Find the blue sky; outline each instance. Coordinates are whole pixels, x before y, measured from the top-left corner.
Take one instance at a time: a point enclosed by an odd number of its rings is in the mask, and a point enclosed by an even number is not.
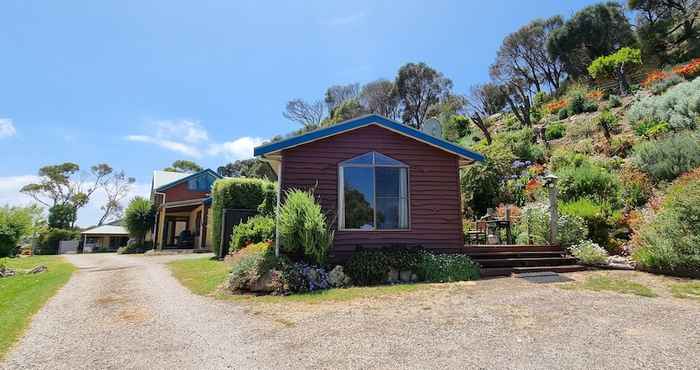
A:
[[[3,0],[0,4],[0,82],[0,203],[23,204],[29,200],[17,191],[21,185],[31,180],[40,166],[72,160],[85,168],[104,161],[138,179],[134,194],[147,192],[152,170],[163,168],[175,159],[191,159],[212,169],[233,160],[252,156],[251,148],[266,138],[297,128],[280,115],[287,101],[293,98],[319,99],[328,85],[370,81],[379,78],[392,78],[403,63],[424,61],[453,80],[456,93],[465,93],[470,85],[487,80],[487,70],[504,36],[534,18],[560,14],[567,17],[592,1],[533,0],[529,1],[304,1],[273,2],[249,1],[53,1]],[[78,224],[89,225],[97,219],[98,198],[80,214]]]

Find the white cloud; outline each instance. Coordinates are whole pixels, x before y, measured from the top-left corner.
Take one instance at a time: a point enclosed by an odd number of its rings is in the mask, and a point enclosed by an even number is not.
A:
[[[211,141],[207,131],[198,121],[188,120],[161,120],[150,122],[153,135],[128,135],[124,139],[134,142],[154,144],[168,150],[180,153],[193,158],[200,158],[205,155],[214,156],[223,156],[228,160],[246,159],[253,157],[253,148],[263,143],[265,139],[245,136],[234,140],[221,143]]]
[[[345,26],[361,22],[366,18],[366,14],[362,13],[357,13],[355,14],[350,14],[331,18],[323,22],[325,24],[331,26]]]
[[[129,135],[125,138],[130,141],[147,143],[151,143],[172,151],[178,152],[185,155],[197,158],[201,158],[201,152],[194,146],[179,142],[143,135]]]
[[[157,145],[165,149],[180,153],[195,158],[199,158],[203,155],[196,145],[206,143],[209,139],[208,133],[199,122],[191,120],[157,120],[149,123],[151,135],[129,135],[125,138],[130,141],[149,143]]]
[[[198,143],[208,141],[208,132],[201,125],[198,121],[188,120],[162,120],[153,122],[153,124],[156,128],[156,135],[158,138],[178,141],[182,140],[189,143]]]
[[[218,144],[212,144],[208,151],[210,155],[224,155],[229,160],[234,160],[251,158],[253,155],[253,149],[257,146],[261,145],[265,140],[261,138],[246,137],[242,137],[235,140]]]
[[[26,205],[34,202],[32,198],[20,192],[20,189],[25,185],[39,181],[39,177],[32,175],[22,175],[16,176],[0,177],[0,205]]]
[[[16,135],[16,129],[14,125],[13,120],[8,118],[0,118],[0,140],[1,138],[10,137]]]

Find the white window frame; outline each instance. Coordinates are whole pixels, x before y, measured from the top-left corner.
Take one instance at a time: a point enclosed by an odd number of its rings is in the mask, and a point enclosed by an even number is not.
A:
[[[380,232],[387,232],[385,231],[398,232],[411,231],[410,180],[410,166],[383,154],[379,152],[373,151],[371,152],[362,154],[342,162],[338,166],[338,227],[339,231]],[[383,229],[378,229],[376,224],[377,220],[376,183],[376,167],[397,168],[406,168],[406,208],[407,228]],[[373,229],[345,228],[344,181],[344,167],[369,168],[373,169],[373,218]],[[372,164],[357,164],[347,163],[354,159],[368,154],[372,153]],[[380,154],[393,160],[400,164],[376,164],[375,154]],[[399,199],[403,199],[404,197],[399,196]]]

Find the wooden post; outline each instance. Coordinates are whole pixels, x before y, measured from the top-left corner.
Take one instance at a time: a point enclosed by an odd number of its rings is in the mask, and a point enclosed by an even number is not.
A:
[[[557,245],[557,230],[558,220],[557,197],[557,189],[556,184],[557,180],[556,176],[548,175],[546,178],[546,184],[548,188],[549,192],[550,223],[550,232],[549,239],[550,245]]]

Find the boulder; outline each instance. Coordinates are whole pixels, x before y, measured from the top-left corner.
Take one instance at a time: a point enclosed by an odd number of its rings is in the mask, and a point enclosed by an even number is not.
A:
[[[345,274],[342,266],[338,265],[330,271],[328,278],[330,285],[334,287],[345,287],[351,285],[351,278]]]
[[[250,290],[254,292],[271,292],[274,290],[273,279],[273,271],[269,270],[262,276],[258,279],[253,282],[250,287]]]
[[[3,265],[0,265],[0,278],[9,277],[14,276],[16,273],[16,271],[12,269],[8,268]]]

